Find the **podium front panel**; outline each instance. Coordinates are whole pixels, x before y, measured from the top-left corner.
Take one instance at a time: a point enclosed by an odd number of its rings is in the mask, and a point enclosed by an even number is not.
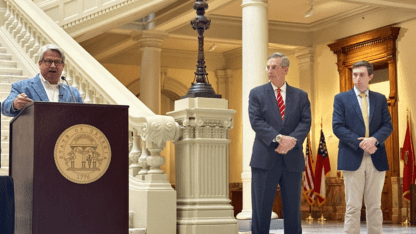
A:
[[[128,233],[128,106],[59,103],[35,103],[30,107],[10,124],[13,129],[13,139],[11,167],[11,174],[15,181],[16,188],[18,183],[25,183],[32,186],[32,195],[29,189],[19,189],[19,196],[24,196],[25,202],[31,201],[32,212],[18,213],[18,205],[16,200],[16,224],[18,214],[30,213],[32,233]],[[57,140],[64,131],[71,127],[80,124],[90,125],[100,130],[108,140],[111,147],[111,160],[107,170],[99,179],[91,183],[81,184],[75,183],[64,177],[58,169],[54,157],[54,152]],[[22,138],[26,140],[29,147],[28,152],[15,153]],[[29,181],[24,181],[24,178],[15,179],[21,172],[22,167],[27,168]],[[22,129],[19,125],[28,125],[32,126],[32,132]],[[24,209],[29,210],[26,204]],[[20,224],[24,224],[23,219]]]

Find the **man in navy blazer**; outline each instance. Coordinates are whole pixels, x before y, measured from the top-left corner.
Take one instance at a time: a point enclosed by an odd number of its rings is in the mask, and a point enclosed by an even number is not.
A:
[[[21,109],[28,103],[34,101],[57,102],[76,102],[81,103],[83,102],[82,98],[77,89],[70,87],[64,83],[61,77],[62,72],[65,66],[65,54],[59,47],[53,44],[44,45],[40,50],[39,64],[40,72],[33,78],[16,82],[12,84],[11,92],[3,103],[2,109],[2,113],[7,116],[13,117],[19,114]]]
[[[267,66],[268,77],[270,82],[252,89],[249,96],[249,116],[252,127],[256,134],[250,165],[252,169],[252,208],[253,212],[252,223],[252,234],[269,234],[272,208],[278,184],[280,184],[283,209],[284,223],[284,233],[296,234],[302,233],[300,213],[300,200],[302,173],[305,166],[302,145],[310,130],[311,118],[310,103],[306,92],[288,85],[284,80],[289,68],[290,62],[286,56],[280,53],[275,53],[268,57]],[[281,112],[278,101],[285,106]]]
[[[352,68],[352,75],[354,88],[349,91],[341,93],[335,96],[333,115],[333,132],[339,139],[338,170],[343,170],[345,189],[346,208],[344,230],[348,233],[360,233],[360,218],[363,195],[366,206],[366,216],[368,233],[375,234],[382,233],[382,224],[383,220],[381,208],[381,196],[386,172],[389,168],[384,142],[390,135],[393,128],[391,122],[391,118],[388,109],[386,97],[379,93],[368,90],[369,81],[373,78],[373,67],[368,61],[359,61],[354,64]]]

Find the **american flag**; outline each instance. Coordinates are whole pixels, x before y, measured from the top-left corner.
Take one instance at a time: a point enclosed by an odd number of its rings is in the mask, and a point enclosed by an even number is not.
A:
[[[310,137],[308,133],[307,140],[306,151],[305,168],[304,179],[303,192],[302,192],[305,198],[309,205],[313,205],[315,203],[314,186],[314,161],[312,157],[312,153],[310,145]]]
[[[321,133],[319,146],[318,153],[316,158],[314,184],[314,193],[317,197],[317,202],[319,206],[323,205],[326,201],[326,185],[325,178],[330,172],[331,171],[329,158],[324,135],[322,128]]]
[[[416,171],[415,164],[415,159],[413,143],[412,135],[411,126],[409,123],[409,116],[408,116],[406,133],[401,154],[401,158],[404,162],[403,173],[403,185],[402,189],[403,193],[403,197],[407,200],[410,201],[411,195],[410,189],[412,184],[415,184],[416,176],[415,169]]]

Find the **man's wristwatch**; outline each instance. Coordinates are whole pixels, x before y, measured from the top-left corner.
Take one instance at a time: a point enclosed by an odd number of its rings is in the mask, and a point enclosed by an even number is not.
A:
[[[282,139],[282,135],[280,134],[276,136],[275,141],[278,143],[280,143],[281,139]]]

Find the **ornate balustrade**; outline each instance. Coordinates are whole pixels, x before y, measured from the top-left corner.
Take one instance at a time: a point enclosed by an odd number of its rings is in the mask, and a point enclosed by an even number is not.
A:
[[[163,175],[163,171],[159,168],[164,164],[164,158],[158,154],[164,147],[166,141],[178,138],[180,131],[179,125],[174,121],[173,117],[156,115],[134,95],[85,50],[66,32],[49,17],[32,1],[22,0],[5,0],[8,7],[4,16],[5,21],[1,28],[6,40],[13,44],[15,52],[20,54],[19,58],[29,72],[34,75],[39,72],[37,63],[39,58],[38,50],[44,45],[51,43],[59,45],[66,54],[65,68],[63,74],[70,85],[78,89],[83,98],[85,103],[125,105],[129,105],[130,152],[129,159],[131,171],[130,178],[130,187],[134,186],[136,189],[142,187],[149,187],[153,178],[160,182],[160,177],[144,177],[148,175]],[[140,146],[140,136],[144,144],[143,151]],[[172,188],[166,179],[165,188]]]
[[[130,105],[129,114],[130,128],[132,135],[130,159],[132,164],[138,164],[138,157],[141,151],[139,144],[139,136],[142,129],[143,118],[156,115],[148,108],[87,52],[62,29],[31,1],[19,0],[6,0],[7,8],[5,17],[4,29],[7,30],[11,37],[21,48],[31,62],[26,61],[30,68],[27,68],[34,74],[38,72],[38,67],[37,62],[39,58],[38,51],[43,45],[51,43],[57,44],[64,50],[66,57],[65,68],[62,75],[67,79],[69,84],[78,89],[83,98],[85,103],[102,104],[111,104]],[[158,120],[167,119],[174,119],[167,116],[159,116]],[[172,134],[165,134],[165,136],[173,136],[175,129],[171,127]],[[151,137],[152,141],[161,142],[161,139]],[[163,148],[163,145],[155,144]]]
[[[84,0],[71,1],[53,0],[36,0],[38,7],[44,11],[48,16],[60,26],[70,35],[74,38],[81,41],[94,36],[100,34],[102,30],[114,27],[114,25],[122,25],[131,22],[155,12],[176,1],[177,0],[104,0],[100,1]]]

